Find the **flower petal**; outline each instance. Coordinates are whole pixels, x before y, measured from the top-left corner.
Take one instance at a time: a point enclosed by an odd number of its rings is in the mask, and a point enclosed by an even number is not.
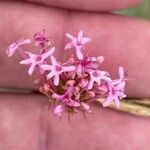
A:
[[[71,99],[70,99],[66,101],[66,104],[70,106],[77,107],[81,106],[80,105],[79,103]]]
[[[59,85],[59,75],[55,75],[54,78],[54,85],[57,86]]]
[[[90,79],[88,86],[88,90],[91,90],[93,88],[94,80]]]
[[[19,46],[15,43],[11,44],[7,50],[6,51],[6,52],[9,58],[10,57],[15,53],[15,52],[18,47]]]
[[[61,100],[62,98],[62,96],[55,93],[53,93],[52,96],[52,98],[54,98],[58,100]]]
[[[115,89],[118,90],[124,89],[125,85],[125,81],[122,82],[115,86]]]
[[[44,64],[40,66],[43,70],[52,70],[53,67],[50,65],[48,65]]]
[[[122,80],[124,79],[124,71],[123,67],[119,67],[119,75]]]
[[[73,48],[73,47],[72,43],[69,43],[65,45],[65,50]]]
[[[122,94],[122,95],[118,97],[121,99],[127,97],[127,95],[123,93]]]
[[[51,62],[53,65],[57,65],[57,62],[55,57],[53,56],[51,56]]]
[[[114,98],[113,96],[108,96],[104,102],[103,105],[103,107],[106,107],[110,105]]]
[[[74,40],[75,38],[75,37],[68,33],[65,33],[65,34],[69,39]]]
[[[99,56],[98,58],[97,56],[97,61],[100,65],[104,60],[105,58],[103,56]]]
[[[82,39],[82,44],[84,45],[90,42],[91,40],[91,38],[85,37]]]
[[[54,72],[51,71],[47,76],[48,79],[50,79],[55,76]]]
[[[55,52],[55,47],[53,47],[46,52],[41,55],[42,59],[42,61],[43,61],[50,56]]]
[[[32,63],[32,64],[29,69],[28,72],[29,75],[31,76],[32,75],[37,64],[36,63]]]
[[[81,46],[77,46],[76,49],[76,54],[78,59],[81,60],[83,59],[83,55],[82,51]]]
[[[23,60],[18,63],[22,64],[31,64],[32,63],[32,59],[30,58]]]
[[[78,43],[79,42],[82,42],[83,35],[83,31],[82,30],[78,33],[77,38]]]
[[[114,97],[115,106],[119,109],[120,105],[120,101],[119,101],[118,97]]]
[[[17,41],[18,45],[19,46],[27,44],[30,44],[31,42],[31,40],[29,39],[24,39],[26,40],[21,40]]]
[[[88,111],[89,113],[93,112],[90,110],[90,108],[89,104],[82,102],[81,101],[81,106],[82,106],[84,110]]]
[[[62,71],[65,72],[75,71],[76,69],[76,67],[74,66],[62,66]]]
[[[76,71],[79,76],[81,76],[83,71],[83,68],[81,64],[79,64],[76,69],[78,69]]]

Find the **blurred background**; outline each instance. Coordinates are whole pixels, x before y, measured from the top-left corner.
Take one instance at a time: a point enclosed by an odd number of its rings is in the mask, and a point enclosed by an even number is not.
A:
[[[131,16],[136,16],[141,18],[150,19],[150,0],[145,0],[144,3],[137,7],[122,11],[119,12],[119,13]]]

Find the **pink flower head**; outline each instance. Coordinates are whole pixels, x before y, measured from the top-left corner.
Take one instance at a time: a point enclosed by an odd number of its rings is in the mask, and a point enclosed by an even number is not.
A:
[[[81,104],[72,99],[73,89],[72,87],[68,87],[66,92],[62,95],[60,95],[55,93],[51,96],[54,98],[58,100],[60,100],[66,104],[67,105],[73,107],[79,107],[80,105]]]
[[[35,44],[36,46],[40,46],[42,48],[46,46],[49,47],[51,44],[51,39],[45,36],[45,30],[44,29],[40,32],[38,32],[34,34],[34,39],[36,40]]]
[[[109,93],[108,91],[108,96],[104,102],[103,105],[103,107],[105,107],[111,104],[112,101],[114,101],[117,108],[119,108],[120,104],[120,101],[119,100],[126,97],[126,94],[124,94],[125,83],[124,76],[124,71],[122,67],[119,68],[119,72],[120,78],[117,80],[116,80],[108,82],[108,87]]]
[[[41,64],[43,64],[46,59],[54,53],[55,49],[55,47],[54,47],[50,49],[46,52],[42,54],[34,54],[30,52],[26,52],[29,56],[30,57],[26,59],[21,61],[20,64],[27,64],[25,65],[30,64],[31,64],[30,69],[29,67],[28,74],[31,75],[32,75],[36,66],[39,66],[39,68]]]
[[[46,71],[50,71],[47,76],[48,79],[52,79],[50,78],[54,77],[54,85],[58,86],[59,82],[60,76],[63,72],[68,72],[75,71],[76,67],[74,66],[65,66],[58,62],[57,61],[55,57],[53,56],[51,56],[51,65],[45,65],[47,64],[41,65],[42,69]]]
[[[31,42],[31,40],[29,39],[24,39],[26,40],[21,39],[19,40],[18,40],[10,45],[6,52],[8,56],[9,57],[10,57],[14,54],[16,50],[18,50],[19,47],[23,45],[30,44]]]
[[[63,109],[62,105],[57,105],[54,109],[53,113],[55,113],[53,114],[59,117],[62,115]]]
[[[70,34],[66,33],[66,36],[73,41],[69,42],[71,43],[66,44],[65,49],[75,48],[76,50],[76,54],[78,59],[81,60],[84,58],[84,48],[85,44],[86,44],[91,41],[91,39],[87,37],[83,37],[83,31],[80,31],[77,36],[78,37],[75,37]]]
[[[53,54],[56,48],[51,46],[52,42],[51,43],[51,38],[45,36],[45,30],[40,31],[33,35],[35,40],[34,46],[40,50],[38,54],[35,54],[30,52],[24,51],[20,46],[31,43],[30,39],[23,40],[19,40],[14,43],[10,45],[7,51],[8,56],[11,57],[16,51],[21,55],[23,59],[20,63],[21,64],[29,65],[28,75],[32,75],[35,71],[37,74],[37,76],[34,83],[35,83],[41,93],[45,95],[55,103],[53,104],[57,104],[53,111],[54,115],[61,116],[63,111],[66,110],[74,112],[80,112],[77,110],[81,109],[90,113],[91,113],[90,104],[91,102],[95,101],[99,98],[104,97],[105,99],[103,106],[105,107],[110,105],[113,101],[118,109],[121,101],[120,100],[126,96],[124,92],[125,84],[125,75],[123,67],[119,67],[119,79],[115,80],[112,80],[108,72],[104,71],[101,71],[100,66],[104,60],[104,56],[91,57],[87,54],[85,50],[85,46],[91,39],[87,37],[83,37],[83,31],[80,31],[77,35],[77,37],[75,37],[70,34],[66,33],[66,35],[71,41],[65,46],[65,50],[67,49],[74,48],[76,56],[73,54],[63,63],[59,61],[55,58]]]
[[[95,82],[96,83],[97,83],[98,86],[100,86],[102,80],[109,81],[111,80],[110,77],[108,77],[109,74],[107,72],[98,70],[93,70],[89,71],[90,78],[89,82],[88,87],[89,90],[93,88]]]

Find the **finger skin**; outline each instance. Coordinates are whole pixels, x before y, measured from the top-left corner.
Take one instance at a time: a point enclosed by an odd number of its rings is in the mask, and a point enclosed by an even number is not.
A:
[[[65,32],[68,32],[75,35],[78,31],[82,29],[84,31],[85,35],[91,37],[92,39],[91,43],[87,47],[88,52],[92,56],[103,55],[106,59],[102,65],[102,69],[108,70],[112,76],[117,77],[118,73],[118,68],[121,64],[128,72],[128,78],[133,80],[127,81],[127,93],[129,97],[145,97],[149,98],[150,96],[149,87],[150,89],[150,80],[149,76],[150,72],[150,56],[149,52],[150,42],[150,22],[137,19],[114,15],[93,13],[87,13],[67,11],[56,9],[51,9],[44,7],[40,7],[32,5],[22,5],[22,3],[14,4],[1,3],[0,6],[1,14],[0,21],[0,35],[4,35],[0,37],[0,45],[1,49],[0,54],[0,63],[1,67],[0,78],[0,86],[10,87],[27,88],[34,89],[33,81],[34,77],[30,78],[27,74],[27,67],[18,64],[20,59],[17,54],[12,58],[10,59],[6,56],[5,51],[9,44],[14,41],[14,39],[22,37],[27,38],[31,37],[35,32],[39,31],[44,28],[46,29],[48,35],[52,36],[54,39],[56,47],[56,54],[58,58],[64,58],[69,53],[64,53],[63,49],[64,47],[64,43],[66,43]]]
[[[150,150],[149,142],[150,136],[150,120],[147,118],[137,117],[130,115],[125,114],[106,109],[102,109],[101,106],[92,106],[92,114],[86,114],[86,118],[84,118],[82,113],[80,112],[77,114],[70,116],[70,121],[68,121],[68,117],[65,113],[61,119],[60,119],[52,115],[52,109],[49,109],[48,105],[48,101],[42,96],[22,95],[8,95],[0,94],[0,149],[7,150],[13,149],[14,150],[45,150],[49,149],[56,150],[64,150],[68,149],[75,150],[79,149],[82,150],[100,150],[98,149],[110,150],[110,146],[112,150],[121,150],[119,149],[128,150],[142,150]]]
[[[110,0],[79,0],[72,1],[70,0],[39,0],[24,0],[24,1],[37,3],[55,7],[59,8],[63,8],[76,10],[87,11],[103,11],[103,12],[116,10],[123,9],[130,7],[132,7],[144,1],[142,0],[112,0],[114,1]]]

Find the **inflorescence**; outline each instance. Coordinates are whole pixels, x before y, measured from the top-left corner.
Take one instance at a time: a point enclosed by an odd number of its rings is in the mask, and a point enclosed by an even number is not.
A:
[[[118,109],[119,107],[121,99],[126,97],[126,94],[124,94],[125,82],[125,73],[123,67],[119,67],[119,79],[112,80],[109,73],[100,69],[100,65],[104,60],[104,56],[92,57],[88,56],[85,50],[85,45],[91,41],[91,39],[87,37],[83,37],[83,31],[80,31],[77,35],[77,37],[75,37],[70,34],[66,33],[67,38],[71,41],[65,46],[65,50],[68,51],[68,49],[75,49],[75,55],[71,55],[69,59],[65,62],[58,61],[54,55],[55,49],[52,45],[52,39],[45,36],[45,29],[40,32],[34,34],[34,46],[39,49],[39,54],[32,53],[28,51],[24,51],[23,46],[27,44],[31,44],[31,39],[22,39],[18,40],[11,44],[7,50],[7,54],[10,58],[16,51],[20,54],[23,59],[19,64],[29,65],[28,75],[29,73],[30,77],[34,72],[37,73],[37,78],[34,82],[38,87],[39,91],[48,97],[55,106],[53,113],[58,116],[61,116],[63,111],[79,112],[77,111],[82,110],[91,113],[90,103],[97,100],[99,98],[105,98],[103,105],[103,107],[109,106],[113,102]]]

